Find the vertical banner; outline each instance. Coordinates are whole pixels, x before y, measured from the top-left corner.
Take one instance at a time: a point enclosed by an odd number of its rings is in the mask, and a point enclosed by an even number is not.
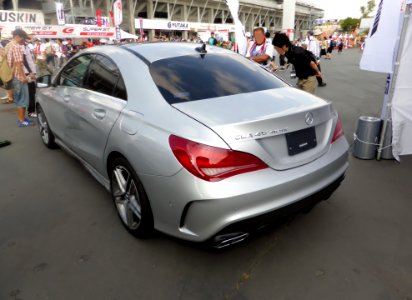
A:
[[[378,72],[389,73],[393,73],[394,57],[394,53],[398,35],[401,13],[401,1],[385,0],[380,0],[377,12],[365,43],[365,48],[360,63],[360,68],[364,70]]]
[[[113,16],[114,24],[115,26],[119,26],[122,22],[123,18],[122,7],[122,1],[120,0],[116,0],[113,4]]]
[[[116,26],[115,30],[116,34],[116,40],[121,40],[121,31],[119,26]]]
[[[63,3],[59,2],[55,2],[56,12],[57,20],[59,25],[65,25],[65,15],[64,10]]]
[[[98,27],[102,27],[102,16],[101,11],[102,10],[98,9],[96,11],[96,22]]]
[[[143,19],[141,18],[139,18],[140,26],[140,38],[141,42],[144,42],[144,36],[143,23]]]
[[[239,0],[226,0],[227,5],[230,11],[234,21],[235,25],[235,30],[236,42],[238,46],[239,54],[243,55],[244,56],[246,55],[247,47],[247,42],[245,34],[243,25],[240,20],[239,17]]]

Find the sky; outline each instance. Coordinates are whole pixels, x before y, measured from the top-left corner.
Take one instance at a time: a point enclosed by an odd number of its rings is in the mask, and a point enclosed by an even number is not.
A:
[[[321,8],[325,10],[324,19],[344,19],[348,17],[356,18],[360,18],[361,14],[360,11],[360,7],[367,5],[368,0],[303,0],[303,2],[311,3],[315,4]],[[375,4],[379,1],[375,0]]]

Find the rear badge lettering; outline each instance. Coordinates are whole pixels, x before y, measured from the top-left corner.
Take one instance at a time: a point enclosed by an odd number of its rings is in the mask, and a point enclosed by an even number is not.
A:
[[[255,139],[262,138],[268,136],[273,136],[283,134],[289,131],[285,128],[281,129],[276,129],[268,131],[259,131],[255,133],[244,134],[238,135],[235,138],[235,140],[240,141],[238,140]]]

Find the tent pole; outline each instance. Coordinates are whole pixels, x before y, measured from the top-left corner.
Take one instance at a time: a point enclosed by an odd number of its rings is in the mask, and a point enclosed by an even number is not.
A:
[[[385,136],[388,125],[388,120],[391,115],[391,107],[393,96],[398,74],[401,55],[404,45],[405,37],[407,30],[408,21],[410,16],[410,10],[411,4],[406,4],[403,22],[400,35],[398,40],[397,45],[395,60],[394,70],[390,80],[389,87],[390,88],[388,102],[385,107],[383,107],[382,115],[383,119],[383,125],[379,142],[377,154],[377,160],[379,161],[381,158]]]

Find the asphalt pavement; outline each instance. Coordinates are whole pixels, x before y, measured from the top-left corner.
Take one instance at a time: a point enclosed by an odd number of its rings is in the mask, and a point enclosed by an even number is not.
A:
[[[150,239],[140,240],[128,234],[119,221],[109,193],[75,160],[61,150],[50,150],[43,146],[36,127],[18,129],[13,105],[0,105],[0,140],[9,139],[13,144],[0,149],[0,299],[71,299],[123,299],[340,299],[412,299],[412,156],[403,157],[401,163],[389,160],[362,160],[351,157],[346,179],[330,200],[321,203],[308,214],[300,214],[266,230],[242,244],[223,251],[215,252],[159,234]],[[358,70],[360,51],[346,50],[329,61],[322,61],[322,69],[327,86],[318,89],[317,94],[331,101],[340,113],[347,138],[352,142],[357,119],[360,115],[379,116],[382,104],[386,75]],[[279,71],[279,75],[288,79],[289,71]]]

